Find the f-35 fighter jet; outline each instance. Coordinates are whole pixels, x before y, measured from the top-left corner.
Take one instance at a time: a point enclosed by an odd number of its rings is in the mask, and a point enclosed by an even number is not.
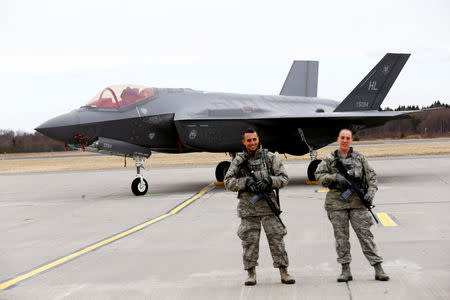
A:
[[[251,95],[207,92],[181,88],[159,88],[128,85],[107,87],[82,107],[44,122],[36,130],[52,138],[65,142],[67,146],[134,158],[138,174],[132,183],[132,192],[136,195],[147,194],[148,184],[141,172],[144,161],[151,156],[152,151],[171,153],[204,152],[228,152],[233,156],[242,149],[241,133],[245,128],[252,127],[257,130],[264,147],[274,152],[302,155],[310,152],[311,162],[308,168],[308,179],[314,180],[314,172],[320,162],[317,158],[316,150],[334,142],[341,128],[348,128],[355,131],[365,128],[379,126],[390,120],[405,117],[408,112],[391,111],[383,112],[379,111],[382,102],[411,54],[394,54],[388,53],[380,61],[363,79],[341,103],[335,101],[316,97],[318,66],[317,62],[294,62],[279,96]],[[221,182],[231,162],[223,161],[216,166],[216,179]]]

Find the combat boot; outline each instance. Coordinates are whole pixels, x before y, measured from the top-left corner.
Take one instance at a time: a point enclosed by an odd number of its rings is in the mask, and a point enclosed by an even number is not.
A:
[[[339,282],[345,282],[350,281],[353,279],[350,271],[350,267],[349,263],[346,263],[342,264],[342,271],[340,275],[337,280]]]
[[[247,269],[248,274],[248,278],[246,279],[245,284],[247,286],[255,285],[256,283],[256,272],[255,267],[251,267],[253,268]]]
[[[377,263],[374,265],[375,273],[375,280],[384,281],[388,281],[390,278],[384,271],[381,265],[381,263]]]
[[[281,267],[279,268],[281,277],[281,282],[285,284],[293,284],[295,283],[295,279],[288,273],[287,267]]]

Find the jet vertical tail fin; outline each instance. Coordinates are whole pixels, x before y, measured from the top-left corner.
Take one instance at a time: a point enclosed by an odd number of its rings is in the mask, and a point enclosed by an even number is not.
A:
[[[318,71],[318,61],[294,61],[282,88],[280,95],[289,96],[296,96],[317,97]]]
[[[337,112],[353,111],[378,110],[383,101],[400,72],[411,54],[403,54],[387,53],[380,61],[365,77],[341,103],[337,107],[334,111]]]

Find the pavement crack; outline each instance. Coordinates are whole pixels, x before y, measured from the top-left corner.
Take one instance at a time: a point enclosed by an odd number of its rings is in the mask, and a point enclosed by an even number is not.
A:
[[[346,282],[346,286],[349,294],[349,299],[352,300],[352,295],[350,287],[348,282]]]

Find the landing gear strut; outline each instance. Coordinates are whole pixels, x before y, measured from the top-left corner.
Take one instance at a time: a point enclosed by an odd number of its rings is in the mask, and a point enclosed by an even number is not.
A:
[[[308,167],[307,172],[308,177],[309,181],[316,181],[315,172],[318,166],[322,160],[318,160],[317,157],[317,152],[314,148],[309,145],[305,137],[302,129],[298,128],[302,141],[306,144],[308,148],[310,153],[311,161]]]
[[[136,177],[133,181],[131,185],[131,187],[133,194],[137,196],[144,195],[147,193],[148,189],[148,184],[141,173],[141,168],[143,169],[144,167],[145,157],[141,156],[135,156],[134,158],[137,171]]]

